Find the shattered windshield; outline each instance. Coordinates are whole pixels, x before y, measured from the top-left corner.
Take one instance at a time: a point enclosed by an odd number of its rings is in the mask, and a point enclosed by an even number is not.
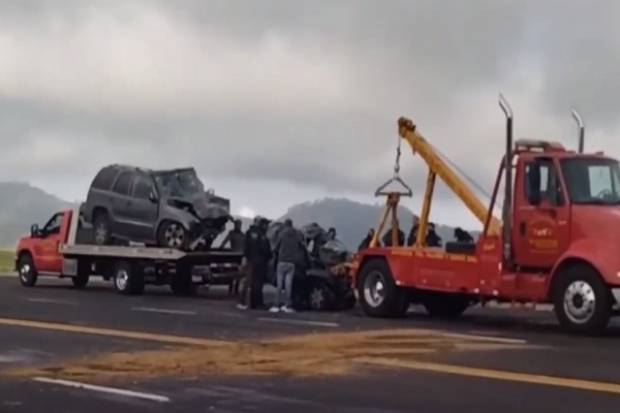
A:
[[[195,170],[191,169],[179,170],[173,171],[157,172],[154,174],[156,183],[161,194],[165,197],[172,197],[185,198],[194,195],[204,193],[204,186],[197,176]]]
[[[612,159],[568,159],[562,161],[562,169],[570,197],[572,203],[579,204],[602,205],[616,205],[620,204],[620,168],[618,162]]]

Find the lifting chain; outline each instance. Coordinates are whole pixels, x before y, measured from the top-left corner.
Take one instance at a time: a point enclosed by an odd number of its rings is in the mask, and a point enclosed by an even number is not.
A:
[[[401,147],[401,143],[402,139],[399,135],[398,140],[396,152],[396,156],[394,168],[394,178],[395,178],[399,177],[400,167]]]

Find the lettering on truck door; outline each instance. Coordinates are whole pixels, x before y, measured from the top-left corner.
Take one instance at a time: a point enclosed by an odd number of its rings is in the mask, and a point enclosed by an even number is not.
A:
[[[522,188],[515,188],[515,199],[517,207],[515,211],[515,261],[524,271],[539,270],[547,271],[551,269],[560,256],[567,249],[570,227],[569,223],[570,215],[568,201],[557,165],[551,158],[539,157],[534,160],[528,160],[523,162],[519,171]],[[538,182],[539,188],[532,188],[533,182],[529,179],[535,163],[539,166],[540,176]],[[537,201],[533,199],[532,195],[537,189],[541,195]]]

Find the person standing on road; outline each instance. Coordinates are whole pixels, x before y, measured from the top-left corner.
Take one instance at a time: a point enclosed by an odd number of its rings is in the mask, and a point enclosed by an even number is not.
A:
[[[221,248],[225,248],[226,244],[230,243],[230,250],[240,252],[244,251],[244,244],[245,238],[244,234],[242,230],[242,221],[239,219],[235,219],[233,230],[229,231],[225,238],[221,244]]]
[[[275,248],[278,258],[276,269],[277,285],[276,304],[270,308],[270,312],[276,312],[283,311],[289,313],[294,312],[292,305],[292,301],[293,281],[297,264],[303,262],[306,258],[306,252],[304,240],[301,235],[293,226],[292,220],[286,219]],[[283,287],[285,292],[284,305],[283,300],[282,293]]]
[[[263,306],[262,297],[262,292],[264,280],[266,276],[269,261],[271,257],[271,250],[270,245],[264,230],[266,220],[260,217],[256,217],[253,223],[246,233],[244,243],[245,281],[240,296],[240,301],[237,307],[243,310],[249,307],[254,309]]]

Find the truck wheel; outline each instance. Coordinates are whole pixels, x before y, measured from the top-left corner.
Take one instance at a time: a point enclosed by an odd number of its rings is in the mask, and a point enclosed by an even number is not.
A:
[[[124,295],[141,294],[144,289],[144,278],[129,262],[121,261],[115,265],[114,269],[113,278],[114,286],[117,292]]]
[[[188,233],[181,223],[171,221],[167,221],[162,224],[159,229],[157,238],[158,242],[158,246],[165,248],[171,248],[185,250],[188,244]]]
[[[430,295],[423,300],[423,304],[426,310],[431,317],[450,319],[459,317],[469,307],[470,303],[469,299],[466,297],[457,296],[445,294],[439,294],[435,295]]]
[[[554,288],[554,307],[557,319],[562,327],[570,332],[581,333],[600,334],[606,329],[612,310],[612,299],[610,291],[593,268],[586,265],[574,265],[558,274],[558,280]]]
[[[72,278],[72,282],[74,287],[78,289],[84,288],[88,284],[90,273],[89,263],[83,262],[78,261],[78,266],[77,275]]]
[[[365,313],[370,316],[375,317],[403,317],[409,306],[409,301],[406,292],[404,291],[394,283],[391,272],[386,262],[381,259],[374,259],[364,264],[360,274],[360,279],[358,283],[358,290],[360,302]]]
[[[106,245],[110,244],[110,227],[109,218],[106,212],[103,211],[95,212],[95,216],[93,220],[93,233],[94,241],[96,245]]]
[[[19,274],[19,278],[21,285],[27,287],[31,287],[35,285],[37,281],[38,275],[35,265],[30,254],[25,253],[20,255],[18,262],[17,269]]]
[[[308,302],[310,310],[317,311],[328,311],[333,309],[335,301],[335,295],[327,285],[323,282],[314,282],[310,289],[308,298]]]

